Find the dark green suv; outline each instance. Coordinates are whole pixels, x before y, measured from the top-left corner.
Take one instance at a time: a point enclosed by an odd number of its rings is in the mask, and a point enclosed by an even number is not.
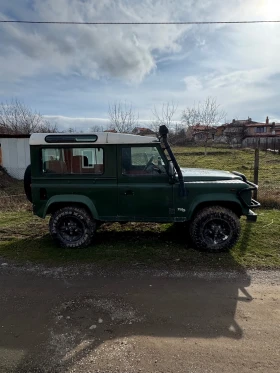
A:
[[[257,216],[250,208],[259,207],[259,203],[252,199],[252,191],[258,187],[247,180],[245,176],[237,172],[233,172],[188,168],[180,168],[168,143],[168,129],[164,126],[160,126],[160,138],[110,133],[80,134],[33,134],[30,139],[31,163],[25,174],[25,188],[28,199],[33,203],[33,213],[42,218],[51,215],[49,226],[51,235],[63,247],[73,248],[86,246],[91,243],[97,227],[104,222],[188,222],[189,235],[197,248],[216,252],[230,249],[236,242],[240,234],[240,216],[245,215],[252,221],[256,221]]]

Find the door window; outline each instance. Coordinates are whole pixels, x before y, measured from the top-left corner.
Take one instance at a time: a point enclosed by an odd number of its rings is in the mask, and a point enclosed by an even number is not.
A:
[[[157,148],[152,146],[148,147],[140,147],[135,146],[131,147],[126,147],[122,149],[122,175],[153,175],[166,174],[165,165],[161,156]]]

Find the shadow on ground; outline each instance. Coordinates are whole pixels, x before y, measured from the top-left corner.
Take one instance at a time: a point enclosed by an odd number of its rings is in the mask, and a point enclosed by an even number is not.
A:
[[[167,341],[171,338],[190,339],[194,338],[213,339],[224,337],[236,340],[242,339],[243,333],[241,328],[234,319],[238,302],[250,302],[252,299],[245,288],[250,285],[250,277],[236,263],[232,263],[233,267],[238,268],[238,272],[224,273],[206,272],[187,274],[155,271],[146,275],[142,272],[118,276],[114,276],[109,273],[100,277],[77,275],[67,278],[54,278],[22,274],[12,275],[2,275],[0,284],[1,296],[0,318],[2,327],[0,331],[0,364],[1,372],[29,373],[34,372],[70,372],[74,368],[82,372],[87,371],[91,364],[102,364],[102,371],[110,371],[109,364],[122,364],[122,359],[137,359],[137,344],[133,345],[130,338],[153,337]],[[127,356],[127,349],[131,344],[131,352]]]
[[[45,231],[40,231],[40,236],[36,235],[36,230],[31,237],[25,237],[22,232],[18,233],[19,237],[14,237],[13,241],[10,236],[6,235],[0,248],[0,254],[9,259],[13,259],[40,263],[59,264],[82,262],[93,263],[103,262],[140,265],[169,264],[181,265],[185,268],[199,267],[226,268],[239,268],[233,259],[231,252],[218,254],[210,254],[198,251],[192,246],[187,227],[185,225],[130,223],[125,225],[115,224],[104,224],[97,232],[94,239],[93,245],[86,249],[63,249],[59,248]],[[244,232],[247,234],[242,236],[242,253],[246,250],[247,241],[251,232]]]

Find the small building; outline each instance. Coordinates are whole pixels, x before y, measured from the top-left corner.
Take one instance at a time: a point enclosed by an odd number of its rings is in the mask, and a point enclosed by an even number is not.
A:
[[[254,121],[250,118],[243,120],[234,120],[230,123],[223,124],[217,128],[215,135],[215,143],[226,143],[230,145],[255,146],[258,144],[263,144],[263,146],[272,147],[276,146],[279,142],[280,132],[280,124],[274,122],[270,123],[268,116],[265,123],[258,122]]]
[[[276,134],[276,130],[280,129],[276,123],[274,122],[270,123],[269,120],[268,116],[265,123],[262,123],[254,122],[251,124],[246,125],[246,129],[245,134],[247,136],[257,136],[268,135],[275,136]]]
[[[244,140],[243,138],[242,144],[243,146],[254,147],[260,146],[261,148],[266,149],[270,148],[276,150],[280,150],[280,124],[274,122],[270,123],[268,116],[265,123],[254,122],[246,126]]]
[[[114,129],[107,129],[109,130],[105,130],[102,132],[109,133],[116,133],[118,132]]]
[[[201,142],[206,142],[209,140],[214,140],[217,127],[215,126],[210,126],[198,124],[191,126],[189,126],[186,132],[186,138],[193,141],[198,143]]]
[[[132,130],[132,134],[136,135],[145,136],[152,136],[154,135],[155,137],[155,132],[148,128],[142,127],[136,127]]]
[[[6,169],[9,174],[13,177],[17,179],[22,180],[24,176],[25,169],[30,163],[30,156],[29,139],[30,135],[18,135],[0,134],[0,166]]]

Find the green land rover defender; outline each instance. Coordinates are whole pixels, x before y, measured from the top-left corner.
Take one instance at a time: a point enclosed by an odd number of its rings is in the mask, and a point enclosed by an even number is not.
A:
[[[86,247],[91,243],[97,228],[102,222],[150,222],[165,223],[170,222],[187,223],[186,240],[191,239],[196,248],[216,252],[231,249],[239,238],[241,228],[239,219],[243,214],[251,221],[256,221],[257,217],[251,209],[259,206],[258,202],[252,199],[252,191],[258,187],[247,180],[243,173],[190,168],[180,168],[168,142],[168,129],[164,126],[160,126],[159,138],[117,133],[73,134],[32,134],[30,139],[31,165],[26,169],[24,182],[27,198],[32,202],[34,214],[42,218],[50,215],[49,227],[51,236],[63,247],[72,248]]]

